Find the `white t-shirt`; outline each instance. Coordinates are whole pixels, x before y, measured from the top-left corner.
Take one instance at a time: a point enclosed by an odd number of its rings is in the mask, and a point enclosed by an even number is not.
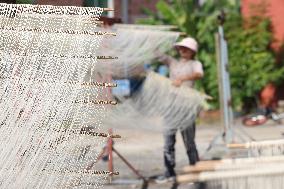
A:
[[[193,75],[195,73],[199,73],[203,75],[204,74],[202,65],[200,61],[196,60],[189,60],[183,59],[177,60],[169,56],[165,55],[161,57],[160,58],[159,60],[164,62],[168,64],[169,66],[169,72],[170,78],[171,80],[175,80],[181,78]],[[188,81],[183,81],[182,85],[184,86],[193,87],[194,85],[194,81],[190,80],[186,80]]]

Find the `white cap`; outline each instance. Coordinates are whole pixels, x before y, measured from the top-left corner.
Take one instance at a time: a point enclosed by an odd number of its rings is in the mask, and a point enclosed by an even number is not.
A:
[[[184,47],[188,48],[194,51],[195,52],[199,51],[198,50],[198,44],[197,42],[194,38],[188,37],[186,38],[185,38],[181,41],[177,43],[175,43],[175,47],[181,46]]]

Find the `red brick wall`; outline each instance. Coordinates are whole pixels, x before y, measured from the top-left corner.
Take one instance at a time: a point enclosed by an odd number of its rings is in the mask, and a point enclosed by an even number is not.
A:
[[[252,5],[261,3],[262,4],[266,4],[265,7],[267,8],[268,16],[271,18],[273,31],[276,42],[273,43],[273,47],[277,49],[280,46],[284,39],[284,21],[283,23],[284,15],[284,0],[242,0],[242,12],[244,16],[247,16],[251,14],[251,8],[250,8]]]
[[[276,40],[272,43],[272,47],[277,51],[284,41],[284,20],[283,22],[284,16],[284,0],[242,0],[242,13],[244,16],[248,16],[253,13],[251,7],[253,6],[251,5],[260,4],[258,3],[265,4],[267,14],[271,20],[272,24],[272,30],[274,34],[274,39]],[[284,99],[284,81],[283,84],[277,88],[277,95],[278,99]],[[278,55],[281,55],[281,51],[279,51]]]
[[[130,18],[130,22],[134,22],[137,18],[145,17],[142,10],[143,8],[147,8],[153,11],[157,10],[156,9],[155,6],[158,1],[159,0],[130,0],[130,8],[129,12]]]
[[[83,0],[38,0],[37,3],[40,4],[51,5],[66,6],[82,6],[83,4]]]
[[[114,0],[114,8],[115,12],[114,10],[114,16],[117,17],[121,18],[121,0]]]

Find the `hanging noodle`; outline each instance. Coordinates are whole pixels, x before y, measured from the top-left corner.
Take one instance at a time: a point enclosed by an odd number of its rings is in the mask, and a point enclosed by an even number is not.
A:
[[[103,11],[103,8],[93,8],[45,6],[0,4],[0,58],[0,71],[1,75],[0,84],[0,131],[1,135],[0,142],[0,188],[20,189],[25,188],[39,188],[43,189],[58,188],[71,188],[75,187],[86,188],[97,188],[104,183],[109,173],[91,172],[83,172],[88,164],[96,160],[107,138],[81,134],[82,128],[89,128],[95,131],[99,130],[106,111],[106,105],[100,105],[80,103],[73,103],[77,101],[81,102],[99,100],[106,100],[106,88],[85,86],[81,83],[87,82],[93,83],[92,77],[87,77],[87,72],[91,67],[91,75],[95,74],[94,70],[97,65],[97,58],[88,58],[88,54],[97,57],[97,50],[106,32],[97,33],[96,25],[87,24],[86,19],[91,18],[98,20]],[[96,79],[101,78],[97,74]],[[87,184],[91,181],[92,185]]]
[[[118,28],[112,30],[119,34],[114,38],[105,38],[103,42],[102,46],[99,50],[100,54],[107,51],[110,56],[114,56],[119,54],[119,59],[110,60],[103,64],[99,64],[98,71],[106,71],[110,74],[115,78],[120,78],[131,77],[139,75],[144,72],[144,65],[152,62],[158,55],[155,51],[165,52],[172,48],[178,37],[180,33],[176,32],[164,31],[148,29],[136,29],[122,28],[118,27]]]
[[[172,25],[142,25],[138,24],[140,25],[132,24],[114,24],[114,26],[112,27],[117,28],[133,29],[137,29],[144,30],[142,29],[149,30],[153,30],[168,31],[173,29],[177,29],[177,27]]]
[[[132,127],[143,125],[149,126],[150,119],[155,117],[159,117],[164,120],[163,125],[163,130],[168,133],[171,133],[175,129],[179,129],[183,130],[189,126],[191,126],[197,115],[204,105],[207,96],[193,89],[182,86],[178,88],[173,86],[170,80],[153,72],[149,72],[141,88],[133,97],[123,101],[121,105],[116,106],[110,115],[106,117],[105,124],[114,125],[122,122],[125,124],[137,123]]]

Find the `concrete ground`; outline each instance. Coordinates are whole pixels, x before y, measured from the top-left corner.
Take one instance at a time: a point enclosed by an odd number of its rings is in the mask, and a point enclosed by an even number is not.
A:
[[[148,177],[155,175],[162,175],[164,171],[163,162],[163,140],[161,131],[134,127],[121,127],[117,128],[113,128],[116,134],[119,134],[124,138],[115,140],[115,147],[143,176]],[[218,122],[200,123],[197,125],[196,136],[196,141],[201,158],[206,159],[211,159],[215,157],[245,156],[246,154],[235,152],[228,153],[225,148],[215,145],[210,151],[206,153],[206,149],[215,136],[221,133],[222,128]],[[249,128],[242,126],[241,121],[237,119],[235,126],[239,132],[238,136],[248,141],[248,135],[256,140],[275,139],[279,139],[283,138],[282,134],[284,131],[284,124],[277,124],[273,122],[268,122],[266,125]],[[141,183],[129,168],[114,154],[114,170],[120,172],[120,176],[115,176],[113,180],[113,184],[107,185],[102,188],[107,189],[128,189],[141,188]],[[177,172],[180,172],[181,168],[189,163],[188,162],[187,158],[180,134],[177,135],[176,152],[176,168]],[[147,189],[170,188],[172,187],[169,185],[156,185],[152,184]],[[196,188],[190,183],[178,187],[178,189],[191,189]],[[107,169],[107,163],[101,161],[95,166],[98,168]],[[129,183],[125,185],[115,184],[121,181]],[[242,142],[240,138],[236,137],[236,141]],[[216,142],[222,143],[222,141],[220,140]]]

